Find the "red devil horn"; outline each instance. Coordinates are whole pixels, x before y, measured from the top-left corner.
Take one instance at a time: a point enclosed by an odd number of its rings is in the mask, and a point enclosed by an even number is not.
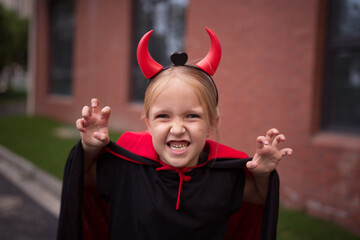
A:
[[[216,71],[220,61],[221,55],[221,47],[220,42],[218,38],[214,32],[208,28],[205,28],[208,33],[209,36],[211,41],[211,47],[207,55],[200,61],[195,65],[210,75],[213,76]]]
[[[149,39],[151,35],[154,31],[152,30],[148,32],[147,32],[141,39],[138,45],[137,52],[137,58],[139,66],[144,75],[146,79],[150,79],[163,69],[163,66],[155,61],[151,56],[148,50],[148,45]]]

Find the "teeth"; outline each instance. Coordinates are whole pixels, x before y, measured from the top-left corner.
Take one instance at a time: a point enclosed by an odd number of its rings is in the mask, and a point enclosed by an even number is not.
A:
[[[170,147],[174,150],[179,150],[177,151],[183,150],[188,146],[185,144],[170,144]]]

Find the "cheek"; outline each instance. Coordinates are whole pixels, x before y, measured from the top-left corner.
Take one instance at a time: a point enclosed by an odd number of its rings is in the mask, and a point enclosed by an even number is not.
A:
[[[199,124],[201,125],[190,127],[189,129],[192,133],[196,133],[196,135],[197,137],[203,139],[201,138],[206,138],[207,135],[210,130],[210,129],[207,125],[203,124]]]
[[[161,141],[166,137],[168,130],[168,126],[165,124],[151,124],[153,125],[149,125],[149,130],[152,136],[154,141],[158,140],[162,140]]]

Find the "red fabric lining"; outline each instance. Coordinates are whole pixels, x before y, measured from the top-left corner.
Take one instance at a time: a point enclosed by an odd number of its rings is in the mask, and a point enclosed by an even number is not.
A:
[[[109,210],[109,204],[97,194],[97,190],[96,187],[90,187],[84,186],[81,214],[82,220],[82,232],[83,234],[82,239],[90,240],[109,239],[109,234],[108,236],[109,228],[109,221],[110,217]]]
[[[153,146],[152,139],[152,137],[149,132],[125,132],[119,139],[116,144],[135,154],[146,158],[151,159],[157,162],[159,162],[158,154],[156,152]]]
[[[225,238],[225,240],[235,240],[233,239],[250,240],[259,239],[260,237],[262,221],[264,208],[264,205],[257,205],[246,202],[243,201],[241,205],[240,211],[235,214],[231,216]]]
[[[106,148],[107,151],[116,156],[123,159],[134,163],[146,165],[152,165],[154,164],[140,162],[129,158],[117,153],[108,148]]]

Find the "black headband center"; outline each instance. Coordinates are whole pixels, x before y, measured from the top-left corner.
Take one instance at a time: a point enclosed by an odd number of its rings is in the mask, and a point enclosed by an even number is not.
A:
[[[170,58],[171,58],[172,63],[176,66],[184,66],[188,59],[188,58],[187,54],[182,52],[183,53],[176,52],[172,54]]]

